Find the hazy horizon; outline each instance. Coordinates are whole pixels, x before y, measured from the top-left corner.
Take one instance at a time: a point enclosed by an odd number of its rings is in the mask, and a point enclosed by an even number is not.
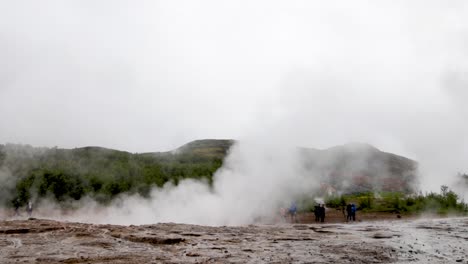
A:
[[[233,144],[240,143],[238,139],[218,138],[203,138],[199,139],[195,139],[191,141],[187,142],[172,149],[164,150],[155,150],[147,152],[133,152],[123,149],[115,149],[96,145],[80,146],[75,147],[71,148],[67,148],[59,146],[35,146],[30,144],[16,143],[9,143],[11,142],[4,143],[0,143],[0,145],[8,145],[29,146],[35,148],[42,148],[51,149],[55,148],[62,149],[68,149],[70,150],[75,149],[92,147],[109,149],[118,151],[122,151],[131,153],[136,154],[146,153],[169,152],[176,150],[190,143],[200,141],[206,141],[204,140],[213,141],[222,141],[226,140],[233,141]],[[350,141],[342,144],[338,144],[324,147],[325,148],[318,148],[311,146],[303,146],[297,145],[296,148],[300,148],[320,150],[327,150],[336,147],[349,146],[362,145],[366,145],[371,147],[375,147],[377,150],[390,153],[384,149],[381,149],[369,143],[363,142]],[[398,155],[403,156],[397,153],[391,153]],[[411,159],[411,157],[405,157],[406,158]]]
[[[283,147],[296,146],[323,148],[353,142],[365,142],[382,150],[417,160],[421,165],[422,189],[433,190],[453,178],[456,173],[468,171],[468,105],[465,101],[468,97],[468,3],[464,1],[400,1],[384,2],[360,1],[200,1],[65,1],[26,1],[0,1],[0,142],[69,148],[88,146],[98,146],[135,152],[146,152],[172,150],[193,140],[208,138],[225,138],[251,142],[260,141],[259,146],[279,145]]]

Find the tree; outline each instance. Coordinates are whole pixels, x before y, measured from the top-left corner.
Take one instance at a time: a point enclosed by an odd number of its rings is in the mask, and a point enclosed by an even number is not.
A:
[[[442,185],[441,188],[441,193],[443,197],[444,195],[444,198],[447,194],[448,190],[448,186],[446,185]]]

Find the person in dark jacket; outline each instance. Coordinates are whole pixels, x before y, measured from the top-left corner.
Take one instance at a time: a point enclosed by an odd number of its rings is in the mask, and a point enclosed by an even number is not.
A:
[[[356,219],[356,212],[357,208],[356,208],[355,204],[351,204],[351,212],[352,220],[355,221]]]
[[[321,221],[323,224],[325,217],[325,208],[324,204],[321,204],[319,208],[320,223]]]
[[[320,208],[318,204],[314,206],[314,212],[315,218],[315,222],[319,222],[320,220]]]
[[[17,216],[19,216],[19,211],[20,203],[19,199],[15,199],[14,201],[13,199],[13,203],[15,210],[15,215],[14,213],[15,218]]]
[[[350,204],[349,203],[346,207],[347,221],[350,221],[352,218],[352,211],[351,209],[352,205]]]

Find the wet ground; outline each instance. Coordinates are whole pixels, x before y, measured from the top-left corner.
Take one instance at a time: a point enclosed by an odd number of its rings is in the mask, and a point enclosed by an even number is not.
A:
[[[162,224],[139,226],[102,225],[62,222],[35,219],[29,220],[0,221],[0,263],[187,263],[468,263],[468,218],[446,218],[444,219],[379,221],[344,224],[295,224],[255,225],[240,227],[212,227],[181,224]]]

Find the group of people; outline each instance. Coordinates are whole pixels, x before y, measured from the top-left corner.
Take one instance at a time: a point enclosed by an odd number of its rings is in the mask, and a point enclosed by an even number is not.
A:
[[[323,204],[319,204],[314,207],[315,222],[324,222],[325,218],[325,205]]]
[[[356,212],[357,208],[356,208],[355,204],[351,203],[346,206],[346,217],[348,222],[352,220],[353,221],[357,220],[356,219]]]
[[[280,214],[284,222],[289,220],[287,219],[290,218],[290,222],[297,222],[297,213],[298,209],[296,203],[292,202],[288,209],[284,207],[280,208]],[[346,222],[352,221],[356,221],[356,214],[357,208],[354,203],[350,203],[345,206],[341,207],[346,218]],[[317,203],[314,207],[315,222],[321,222],[321,223],[325,222],[326,209],[325,204],[321,203]]]

